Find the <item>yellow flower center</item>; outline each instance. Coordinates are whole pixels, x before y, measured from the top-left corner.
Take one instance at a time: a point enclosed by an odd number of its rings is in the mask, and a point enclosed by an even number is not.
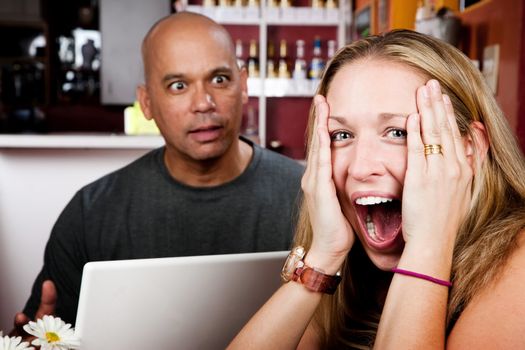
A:
[[[46,335],[46,340],[50,343],[51,343],[55,342],[60,341],[60,337],[56,333],[52,332],[46,332],[45,337]]]

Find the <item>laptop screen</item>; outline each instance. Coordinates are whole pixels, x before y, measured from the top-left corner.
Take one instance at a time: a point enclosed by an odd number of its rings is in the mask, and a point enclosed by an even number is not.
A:
[[[277,252],[237,254],[92,262],[85,265],[83,273],[76,324],[76,334],[80,337],[83,350],[176,349],[224,349],[250,318],[280,286],[280,271],[288,252]]]

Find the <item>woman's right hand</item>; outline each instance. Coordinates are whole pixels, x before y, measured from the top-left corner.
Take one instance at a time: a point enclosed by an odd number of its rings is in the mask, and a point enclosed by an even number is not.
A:
[[[354,242],[355,236],[351,226],[342,212],[332,175],[331,147],[330,136],[328,130],[328,123],[329,107],[324,96],[316,95],[314,99],[315,113],[315,123],[311,138],[306,170],[302,180],[302,186],[313,232],[313,238],[311,247],[305,259],[307,265],[323,270],[326,274],[334,274],[338,271]]]

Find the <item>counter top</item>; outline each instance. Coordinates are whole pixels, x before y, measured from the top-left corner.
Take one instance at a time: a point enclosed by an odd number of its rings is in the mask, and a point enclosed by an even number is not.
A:
[[[15,135],[9,134],[0,134],[0,148],[39,148],[90,149],[151,149],[164,145],[164,139],[160,136],[134,136],[119,134],[76,134],[49,134],[45,135],[29,134],[19,134]]]

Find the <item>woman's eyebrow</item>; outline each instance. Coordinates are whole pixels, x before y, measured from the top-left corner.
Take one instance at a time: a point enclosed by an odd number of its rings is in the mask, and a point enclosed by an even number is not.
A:
[[[380,113],[379,116],[381,119],[385,119],[388,120],[394,118],[408,118],[409,114],[403,113],[390,113],[386,112],[384,113]]]
[[[409,114],[403,113],[397,113],[383,112],[385,113],[380,113],[379,116],[381,119],[388,120],[395,118],[407,118]],[[327,118],[330,120],[330,119],[335,121],[341,124],[346,124],[346,122],[347,118],[340,116],[335,115],[331,115]]]
[[[342,124],[346,124],[346,118],[341,116],[337,116],[332,115],[328,116],[329,121],[331,119],[337,122]]]

